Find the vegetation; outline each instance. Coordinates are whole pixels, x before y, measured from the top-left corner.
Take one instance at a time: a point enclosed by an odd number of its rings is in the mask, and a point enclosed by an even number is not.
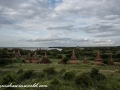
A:
[[[120,90],[120,74],[119,72],[115,72],[115,68],[116,69],[120,70],[120,59],[119,61],[120,55],[120,47],[84,47],[84,50],[81,50],[79,47],[75,48],[71,47],[67,48],[68,47],[63,47],[61,52],[55,49],[46,51],[47,54],[52,63],[50,64],[44,64],[26,63],[24,62],[26,55],[30,52],[32,57],[34,53],[34,51],[19,49],[22,55],[22,57],[15,57],[13,53],[14,50],[17,51],[17,49],[11,49],[13,50],[5,49],[0,49],[0,85],[5,84],[3,85],[8,85],[11,83],[17,85],[21,84],[22,85],[32,85],[35,83],[39,83],[39,85],[45,85],[49,86],[44,88],[39,87],[31,88],[30,87],[26,88],[0,88],[2,90],[27,90],[25,89],[32,90],[80,90]],[[80,64],[58,64],[58,62],[62,59],[62,55],[66,56],[65,57],[64,61],[68,61],[71,55],[72,49],[74,49],[76,55],[79,60]],[[95,57],[98,50],[101,52],[101,56],[104,64],[103,66],[98,66],[93,64],[93,61]],[[108,56],[112,53],[113,55],[113,59],[116,65],[112,66],[108,65],[108,63],[110,56]],[[36,51],[40,59],[41,60],[44,54],[45,50],[40,50]],[[86,55],[89,62],[89,64],[83,64],[84,55]]]

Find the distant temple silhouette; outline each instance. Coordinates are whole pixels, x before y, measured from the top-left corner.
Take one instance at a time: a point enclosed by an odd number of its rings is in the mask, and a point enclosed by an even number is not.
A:
[[[25,61],[25,62],[30,63],[39,63],[39,59],[36,52],[35,52],[32,58],[29,52],[28,55]]]
[[[111,53],[110,58],[109,65],[115,65],[112,58],[112,54]]]
[[[14,49],[13,53],[14,57],[22,57],[21,52],[20,54],[19,48],[17,52],[16,53]]]
[[[46,64],[51,63],[51,62],[47,56],[46,51],[44,55],[44,56],[41,62],[39,63],[44,64]]]
[[[97,55],[94,61],[95,66],[96,65],[102,65],[102,63],[103,65],[102,60],[100,56],[100,52],[98,50]]]
[[[86,55],[85,55],[83,63],[86,64],[88,64],[88,59],[87,61]]]
[[[71,59],[70,57],[69,64],[75,64],[79,63],[79,62],[76,57],[75,54],[74,50],[73,48]]]
[[[30,52],[29,52],[26,58],[25,62],[30,63],[31,63],[32,56],[31,58]]]
[[[60,62],[58,63],[61,64],[65,64],[64,57],[63,55],[62,58]]]
[[[16,57],[22,57],[21,52],[20,54],[19,48],[17,54],[16,52]]]

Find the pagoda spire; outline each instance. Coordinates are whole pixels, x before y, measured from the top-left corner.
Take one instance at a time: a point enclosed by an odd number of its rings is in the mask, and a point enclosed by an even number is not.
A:
[[[86,55],[85,55],[83,63],[86,64],[88,63]]]
[[[32,59],[31,60],[32,63],[39,63],[39,58],[36,52],[35,50],[35,52]]]
[[[102,65],[102,60],[100,56],[100,52],[98,50],[97,55],[94,61],[95,66],[96,65]]]
[[[112,54],[111,53],[110,58],[109,65],[115,65],[112,58]]]
[[[34,60],[38,60],[39,59],[37,55],[36,50],[33,57]]]
[[[44,58],[47,58],[47,55],[45,51]]]
[[[65,64],[64,57],[64,55],[62,55],[62,58],[60,62],[58,63],[62,64]]]
[[[75,55],[74,49],[73,49],[71,57],[69,61],[70,64],[74,64],[78,63],[78,61]]]
[[[45,52],[44,56],[41,62],[39,63],[46,64],[51,63],[51,62],[48,58],[46,52]]]
[[[19,50],[19,48],[15,56],[17,57],[21,57],[22,56]]]
[[[25,62],[29,63],[30,61],[31,63],[32,56],[31,58],[30,52],[29,52],[26,58]]]

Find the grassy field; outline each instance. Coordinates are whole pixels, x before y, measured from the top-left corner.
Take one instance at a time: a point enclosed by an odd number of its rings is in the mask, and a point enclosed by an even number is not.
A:
[[[93,68],[95,68],[99,69],[99,72],[106,76],[108,79],[112,79],[114,83],[114,80],[118,80],[116,79],[120,80],[120,73],[115,73],[115,69],[116,69],[120,70],[120,67],[118,66],[111,66],[105,65],[101,66],[93,65],[93,61],[90,61],[89,64],[82,64],[82,59],[79,64],[59,64],[57,63],[61,60],[55,59],[50,60],[53,62],[50,64],[43,64],[27,63],[16,63],[9,65],[8,65],[5,67],[3,68],[2,66],[0,69],[1,72],[4,71],[8,72],[6,71],[17,72],[15,73],[19,72],[17,71],[21,69],[25,71],[30,70],[35,70],[33,71],[38,73],[43,71],[43,69],[47,68],[54,67],[56,72],[60,72],[62,69],[67,70],[64,72],[71,72],[71,71],[75,73],[76,75],[76,76],[86,72],[91,72],[92,67]],[[22,81],[23,84],[28,83],[32,83],[39,82],[41,84],[47,84],[49,86],[50,83],[52,79],[56,77],[57,79],[58,77],[59,81],[63,83],[62,86],[63,87],[65,88],[61,88],[61,86],[55,86],[53,90],[67,90],[67,89],[72,90],[84,90],[83,88],[81,89],[80,88],[78,89],[73,81],[70,82],[60,78],[64,75],[62,74],[60,75],[54,75],[50,77],[47,76],[47,80],[46,78],[38,80],[37,79],[37,78],[32,79],[32,81],[28,80],[30,79],[24,81],[23,83]],[[41,89],[32,89],[28,88],[28,90],[43,90]],[[90,88],[88,89],[85,90],[98,90],[99,89],[95,89]],[[42,89],[45,90],[51,90],[53,89]],[[73,88],[72,86],[68,87],[68,85],[73,85]],[[114,90],[118,90],[120,89],[116,89]],[[3,77],[1,76],[0,76],[1,78]],[[118,62],[117,64],[119,64]],[[26,90],[25,88],[24,90]],[[100,90],[102,90],[101,88]],[[107,88],[106,90],[108,90]],[[110,90],[112,90],[111,88]],[[42,80],[44,81],[41,81]]]
[[[103,66],[93,65],[93,61],[89,61],[89,64],[83,64],[82,61],[82,59],[79,64],[59,64],[57,63],[61,60],[55,59],[50,60],[53,62],[50,64],[42,64],[28,63],[17,63],[10,65],[6,66],[6,68],[0,68],[0,70],[4,70],[17,71],[20,69],[27,70],[36,70],[34,71],[38,72],[42,71],[44,68],[51,67],[55,67],[56,72],[57,71],[60,71],[62,69],[66,69],[66,71],[74,71],[78,73],[78,74],[81,73],[86,72],[90,72],[93,67],[98,68],[96,69],[100,69],[98,70],[105,75],[108,75],[115,74],[114,72],[115,72],[115,68],[116,69],[120,70],[120,67],[118,66],[111,66],[105,65]],[[120,74],[118,74],[120,73],[116,74],[117,75],[119,76]],[[118,61],[117,64],[119,64]]]

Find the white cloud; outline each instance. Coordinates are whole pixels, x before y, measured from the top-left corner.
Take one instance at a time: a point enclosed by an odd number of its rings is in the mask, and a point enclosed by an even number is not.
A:
[[[0,0],[0,30],[3,34],[5,32],[2,30],[5,30],[10,34],[12,35],[11,29],[13,31],[21,31],[25,40],[38,41],[44,41],[55,42],[53,43],[48,43],[51,45],[55,45],[60,44],[59,41],[67,45],[72,44],[73,46],[76,41],[78,46],[82,44],[77,42],[83,42],[83,46],[86,42],[91,45],[103,43],[104,45],[111,44],[116,45],[115,41],[119,41],[120,29],[120,11],[119,13],[120,7],[120,0],[85,0],[53,0],[55,1],[49,0]],[[27,35],[26,31],[30,31],[34,33],[33,34]],[[6,38],[7,34],[4,36],[0,36],[0,38]],[[101,41],[95,41],[96,38],[100,40]],[[34,32],[38,32],[39,34],[36,33],[36,37]],[[38,37],[43,37],[42,38],[34,39]],[[18,37],[21,37],[20,33],[19,35],[18,33]],[[34,41],[33,43],[32,41],[33,45],[35,45]],[[8,37],[9,39],[10,35],[8,35]],[[30,35],[31,35],[31,39],[30,40]],[[92,43],[89,41],[92,40]],[[88,37],[88,39],[84,38]],[[20,39],[21,38],[19,38],[18,43]],[[111,41],[108,40],[110,39]]]

